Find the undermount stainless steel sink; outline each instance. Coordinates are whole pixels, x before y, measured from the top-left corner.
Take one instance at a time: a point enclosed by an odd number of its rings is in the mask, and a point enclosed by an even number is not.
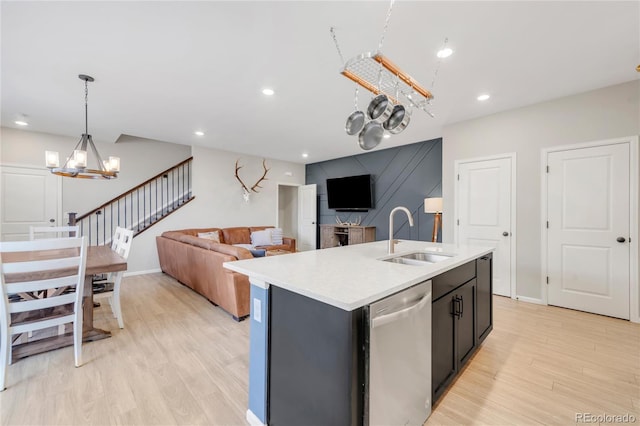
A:
[[[424,252],[414,252],[416,253],[411,253],[401,256],[403,258],[422,261],[432,263],[436,263],[451,258],[451,256]]]
[[[451,258],[450,255],[437,254],[424,252],[415,252],[392,257],[387,259],[383,259],[383,261],[402,264],[421,266],[428,264],[436,263]]]

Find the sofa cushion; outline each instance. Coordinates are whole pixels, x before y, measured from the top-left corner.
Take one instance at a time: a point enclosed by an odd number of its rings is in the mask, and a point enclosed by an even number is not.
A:
[[[178,240],[178,236],[185,235],[198,236],[198,234],[211,232],[218,231],[220,242],[223,243],[225,242],[220,228],[197,228],[193,229],[187,229],[172,231],[166,231],[161,235],[171,239]]]
[[[260,246],[256,246],[255,249],[264,249],[268,251],[277,250],[282,250],[291,252],[292,248],[290,245],[283,244],[281,245],[274,245]]]
[[[220,235],[219,231],[211,231],[209,232],[199,233],[196,235],[200,238],[208,239],[219,243],[220,241]]]
[[[272,245],[271,231],[270,229],[266,229],[261,231],[255,231],[250,234],[251,240],[251,244],[255,246],[265,246]]]
[[[250,231],[248,227],[233,227],[231,228],[223,228],[222,233],[225,244],[251,244]]]

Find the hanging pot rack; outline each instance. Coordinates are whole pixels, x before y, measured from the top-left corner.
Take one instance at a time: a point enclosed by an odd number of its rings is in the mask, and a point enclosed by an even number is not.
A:
[[[351,114],[347,120],[345,130],[348,135],[355,135],[358,131],[354,126],[354,116],[359,118],[362,113],[358,110],[357,99],[357,87],[361,86],[375,95],[367,109],[367,116],[370,120],[359,130],[358,141],[359,146],[364,150],[369,150],[378,146],[384,136],[401,133],[409,124],[412,108],[420,109],[433,118],[434,114],[430,111],[431,101],[434,97],[431,91],[423,87],[413,78],[385,56],[381,52],[395,0],[390,0],[383,31],[376,51],[362,53],[345,62],[333,26],[330,30],[337,52],[343,65],[340,73],[357,84],[356,89],[356,111]],[[438,59],[431,85],[431,90],[434,86],[440,64]],[[445,37],[445,48],[447,42]]]
[[[427,109],[429,102],[433,98],[433,94],[424,88],[413,78],[402,70],[394,63],[380,52],[366,52],[355,57],[346,62],[340,73],[376,95],[384,94],[395,104],[410,104],[414,107],[422,110],[433,117],[432,113]]]

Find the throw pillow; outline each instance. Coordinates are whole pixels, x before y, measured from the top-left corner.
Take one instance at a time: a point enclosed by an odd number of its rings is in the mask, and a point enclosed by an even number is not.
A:
[[[283,230],[280,228],[274,228],[272,229],[271,230],[271,234],[272,244],[275,245],[282,245],[283,243]]]
[[[255,246],[263,246],[272,245],[271,231],[270,229],[266,229],[262,231],[255,231],[251,233],[251,244]]]
[[[250,251],[254,258],[255,257],[264,257],[266,254],[266,250],[264,249],[256,249],[254,250],[250,250]]]
[[[220,231],[213,231],[209,232],[203,233],[198,233],[198,237],[200,238],[212,240],[215,242],[220,243],[219,232]]]

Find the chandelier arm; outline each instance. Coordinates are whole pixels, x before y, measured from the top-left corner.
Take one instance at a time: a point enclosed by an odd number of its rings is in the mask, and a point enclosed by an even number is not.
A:
[[[91,135],[88,135],[88,140],[92,150],[97,159],[98,163],[99,170],[103,171],[107,171],[101,158],[96,148],[92,139]]]
[[[68,165],[68,162],[73,158],[73,154],[75,150],[76,150],[80,147],[82,149],[82,144],[84,139],[84,135],[82,135],[80,139],[71,152],[71,153],[67,158],[62,168],[64,168],[66,169]]]

